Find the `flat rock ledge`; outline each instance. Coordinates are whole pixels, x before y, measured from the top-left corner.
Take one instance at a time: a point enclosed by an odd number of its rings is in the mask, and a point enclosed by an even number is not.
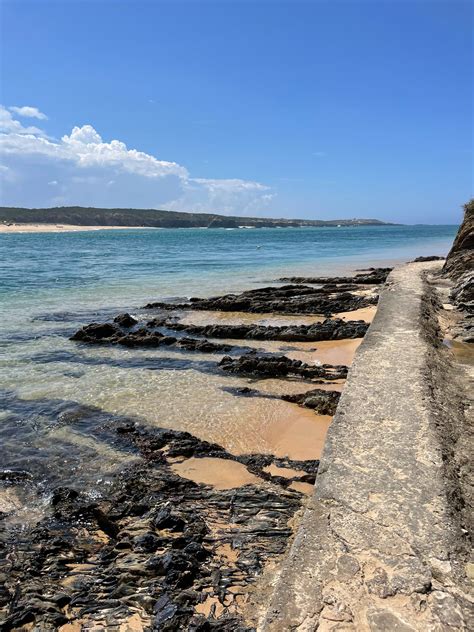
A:
[[[466,440],[463,393],[448,352],[440,341],[437,312],[440,307],[435,290],[426,280],[427,275],[436,275],[442,266],[438,262],[405,264],[391,273],[381,295],[377,314],[356,356],[327,438],[312,497],[275,588],[273,597],[260,629],[266,632],[284,631],[431,632],[474,629],[472,601],[469,597],[473,565],[468,563],[467,524],[463,524],[467,499],[463,496],[463,464],[459,456],[461,443]]]

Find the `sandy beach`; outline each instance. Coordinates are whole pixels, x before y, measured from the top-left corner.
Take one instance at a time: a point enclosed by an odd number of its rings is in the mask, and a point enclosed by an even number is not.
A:
[[[84,226],[64,224],[52,224],[27,223],[23,224],[0,224],[0,233],[53,233],[72,232],[87,231],[110,230],[126,230],[135,229],[139,230],[153,228],[151,227],[129,226]]]

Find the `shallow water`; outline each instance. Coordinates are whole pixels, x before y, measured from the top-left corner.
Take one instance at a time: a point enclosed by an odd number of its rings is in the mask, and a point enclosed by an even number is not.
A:
[[[84,323],[107,320],[124,308],[139,317],[151,317],[141,306],[149,301],[196,295],[203,296],[272,284],[279,276],[345,273],[355,268],[427,254],[446,254],[456,231],[456,226],[321,228],[323,229],[191,230],[134,230],[44,234],[0,234],[0,371],[1,375],[0,456],[2,467],[26,470],[34,475],[40,500],[54,485],[69,484],[99,495],[114,470],[135,457],[119,449],[103,427],[119,418],[134,418],[145,424],[187,430],[200,438],[219,443],[232,453],[261,452],[298,459],[318,458],[330,418],[318,418],[314,413],[277,399],[239,397],[226,390],[248,385],[249,380],[224,374],[215,366],[221,356],[168,349],[89,348],[67,340]],[[308,362],[349,363],[359,341],[328,343],[278,343],[254,341],[248,347],[278,351]],[[317,317],[206,313],[186,314],[186,322],[253,322],[278,325],[315,322]],[[312,387],[297,381],[261,380],[251,386],[270,393],[299,392]],[[4,504],[20,502],[12,490],[3,500]]]

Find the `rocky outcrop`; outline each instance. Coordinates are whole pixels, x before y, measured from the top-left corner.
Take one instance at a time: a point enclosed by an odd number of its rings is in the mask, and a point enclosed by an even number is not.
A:
[[[255,627],[244,622],[241,615],[243,598],[266,566],[283,554],[292,531],[289,525],[302,504],[302,494],[290,487],[292,481],[314,481],[318,461],[294,461],[258,454],[235,457],[218,445],[205,442],[187,433],[164,429],[147,429],[131,421],[123,420],[110,426],[115,448],[136,453],[135,462],[115,475],[106,496],[93,498],[77,489],[61,486],[55,488],[51,494],[48,514],[35,526],[23,529],[20,536],[3,527],[0,531],[0,550],[10,552],[0,560],[0,628],[6,632],[19,629],[60,630],[68,624],[74,629],[158,630],[164,632],[187,630],[198,632],[251,632]],[[209,457],[237,461],[255,475],[256,484],[221,490],[180,477],[172,468],[173,461],[189,458]],[[291,468],[288,477],[270,475],[263,469],[272,464],[280,468]]]
[[[56,630],[67,624],[93,629],[149,629],[172,632],[176,630],[230,632],[249,632],[257,627],[259,617],[269,600],[264,570],[277,568],[290,540],[309,485],[315,481],[319,460],[298,461],[261,454],[233,455],[220,446],[202,441],[187,433],[141,426],[133,419],[107,420],[93,436],[134,458],[110,475],[110,484],[100,496],[90,497],[85,489],[73,489],[71,484],[53,485],[46,517],[35,527],[12,539],[16,547],[7,575],[0,593],[6,631],[23,626]],[[206,363],[206,369],[222,376],[223,389],[235,395],[278,398],[312,410],[319,415],[334,415],[341,393],[327,390],[327,382],[347,378],[347,366],[309,364],[280,355],[245,350],[249,348],[213,342],[206,338],[249,340],[306,341],[335,340],[363,337],[369,325],[363,321],[346,321],[336,317],[319,323],[281,327],[254,325],[187,325],[169,311],[184,309],[304,314],[348,311],[377,303],[376,283],[385,279],[385,271],[368,271],[368,275],[322,283],[320,288],[301,284],[275,286],[210,298],[194,298],[180,305],[158,303],[147,306],[164,310],[146,324],[127,313],[118,314],[112,322],[87,324],[71,337],[77,343],[135,348],[169,348],[231,354]],[[221,490],[179,476],[175,468],[191,458],[215,460],[240,466],[255,482]],[[257,379],[280,378],[307,384],[308,391],[302,394],[274,395],[243,387],[225,386],[245,381],[227,379],[224,373]],[[10,544],[0,535],[0,545],[7,550]],[[260,606],[259,613],[253,608],[256,599]],[[250,593],[251,607],[245,603]]]
[[[350,311],[376,304],[378,299],[377,295],[373,294],[365,296],[356,295],[348,291],[340,291],[340,286],[334,285],[329,288],[314,288],[303,285],[287,285],[280,287],[267,287],[243,292],[239,294],[229,294],[221,296],[208,298],[191,298],[189,302],[176,304],[159,302],[152,302],[144,306],[145,309],[180,310],[235,311],[254,313],[323,314],[329,316],[334,313]]]
[[[128,328],[132,327],[138,323],[138,320],[133,317],[128,313],[121,313],[114,318],[114,322],[120,325],[121,327]]]
[[[282,399],[289,402],[296,403],[303,407],[313,409],[317,414],[324,415],[334,415],[340,398],[340,393],[336,391],[328,391],[321,389],[314,389],[304,393],[292,395],[283,395]]]
[[[284,282],[295,283],[334,284],[370,285],[376,284],[376,285],[384,283],[392,268],[370,268],[357,275],[348,277],[296,277],[298,276],[280,278],[279,280]]]
[[[226,356],[220,361],[219,366],[225,371],[234,374],[257,378],[262,377],[280,378],[285,377],[297,377],[307,379],[319,379],[330,380],[343,379],[347,377],[348,367],[341,365],[336,366],[327,364],[319,366],[309,365],[298,360],[292,360],[284,356],[278,356],[267,354],[260,354],[252,351],[237,358]]]
[[[362,320],[354,321],[345,321],[341,319],[327,319],[323,322],[309,325],[275,326],[253,325],[219,325],[215,324],[202,326],[185,324],[161,319],[155,319],[148,322],[148,326],[157,326],[179,331],[184,331],[188,334],[216,338],[258,340],[299,341],[313,342],[317,341],[362,338],[365,334],[369,325]]]
[[[192,297],[188,302],[182,303],[151,302],[144,306],[145,309],[180,310],[238,311],[253,313],[323,314],[329,316],[334,313],[351,311],[376,304],[378,297],[373,288],[384,283],[391,268],[369,268],[354,276],[342,277],[293,277],[278,279],[291,284],[276,287],[272,286],[245,291],[239,294],[230,294],[208,298]],[[370,290],[363,294],[360,290]]]
[[[98,323],[91,323],[78,330],[70,339],[74,341],[90,344],[115,344],[132,348],[155,348],[164,346],[181,348],[190,351],[198,351],[206,353],[223,352],[231,352],[232,346],[224,344],[214,343],[201,339],[195,339],[187,337],[180,338],[176,338],[172,336],[167,336],[157,331],[152,331],[143,326],[135,331],[125,332],[117,325],[106,323],[102,324]]]
[[[455,282],[451,292],[451,297],[455,306],[463,313],[463,318],[458,325],[458,337],[465,342],[474,342],[474,198],[464,206],[464,218],[443,269],[444,273]]]
[[[236,387],[224,387],[223,390],[237,396],[248,397],[253,397],[271,399],[281,399],[288,402],[297,404],[302,407],[312,409],[317,415],[334,415],[339,401],[340,395],[339,391],[324,390],[320,388],[297,394],[285,394],[279,395],[267,393],[248,387],[234,388]]]
[[[435,256],[422,256],[416,257],[413,261],[413,263],[420,263],[427,262],[444,260],[446,258],[444,257],[439,256],[433,255]]]
[[[445,263],[443,271],[455,280],[474,270],[474,198],[464,205],[464,218]]]

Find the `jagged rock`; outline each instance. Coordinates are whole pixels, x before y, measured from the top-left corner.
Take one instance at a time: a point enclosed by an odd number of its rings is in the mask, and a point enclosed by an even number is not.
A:
[[[21,483],[27,481],[31,479],[31,475],[29,472],[22,470],[16,470],[4,469],[0,471],[0,481],[4,481],[10,483]]]
[[[385,282],[388,275],[393,268],[372,268],[354,276],[338,277],[300,277],[302,276],[286,277],[280,278],[279,281],[292,283],[331,284],[334,288],[339,284],[366,285],[381,284]]]
[[[224,352],[228,352],[232,350],[232,345],[214,343],[204,340],[189,338],[178,338],[171,336],[164,335],[158,331],[142,327],[134,331],[124,333],[120,328],[115,325],[107,323],[103,324],[93,323],[77,331],[70,339],[74,341],[78,341],[90,344],[116,344],[132,348],[139,347],[144,347],[155,348],[163,346],[173,346],[193,351],[199,351],[205,353]]]
[[[296,403],[301,406],[315,410],[318,414],[325,415],[334,415],[339,401],[340,395],[339,391],[328,391],[321,389],[314,389],[305,393],[293,395],[283,395],[282,399],[289,402]]]
[[[421,256],[416,258],[412,261],[415,263],[422,262],[428,262],[433,261],[444,260],[445,258],[446,257],[436,256]]]
[[[207,325],[201,326],[160,320],[160,325],[178,331],[185,331],[193,335],[206,336],[213,338],[266,340],[295,341],[310,341],[337,340],[363,337],[370,325],[361,320],[355,321],[345,321],[341,319],[327,319],[323,322],[306,325],[276,326],[252,325]]]
[[[132,327],[138,323],[138,320],[133,317],[128,313],[121,313],[114,318],[114,322],[118,324],[122,327],[128,328]]]
[[[464,206],[464,218],[443,269],[444,273],[453,279],[455,283],[450,295],[455,306],[464,314],[464,318],[458,324],[459,338],[465,342],[474,342],[474,215],[474,198]]]
[[[237,582],[245,588],[255,581],[267,561],[284,554],[291,531],[287,524],[301,505],[301,494],[287,488],[290,480],[273,477],[271,486],[265,487],[263,481],[270,477],[261,469],[274,460],[270,455],[233,456],[219,446],[202,441],[187,433],[164,429],[148,429],[131,422],[122,422],[116,426],[114,449],[135,450],[138,460],[116,473],[105,496],[94,502],[84,494],[67,487],[56,488],[51,497],[52,512],[36,525],[23,531],[15,541],[15,554],[8,562],[8,573],[0,573],[4,588],[0,595],[0,612],[8,606],[7,615],[2,621],[2,630],[13,630],[30,623],[34,629],[54,630],[67,623],[84,622],[85,627],[102,628],[124,622],[137,613],[154,630],[217,630],[251,632],[237,614],[230,612],[217,620],[212,616],[196,615],[194,608],[204,595],[212,595],[225,607],[234,600],[229,588]],[[261,476],[262,484],[220,491],[180,477],[173,472],[168,461],[173,456],[219,456],[240,461]],[[278,458],[275,463],[283,467],[296,467],[302,470],[301,480],[317,471],[317,462],[298,462]],[[224,560],[218,550],[225,541],[238,551],[238,567]],[[215,522],[231,525],[222,532],[214,532],[206,524]],[[4,529],[0,534],[0,548],[6,549],[10,537]]]
[[[76,332],[71,338],[70,340],[86,342],[97,342],[107,340],[121,334],[121,331],[119,327],[110,323],[91,323]]]
[[[219,366],[224,370],[230,373],[252,377],[270,377],[274,378],[279,377],[296,376],[304,378],[322,378],[329,380],[345,378],[348,371],[347,367],[340,365],[336,366],[325,364],[318,366],[309,365],[298,360],[292,360],[284,356],[275,356],[260,354],[250,352],[237,358],[226,356],[220,361]]]
[[[445,263],[443,271],[451,277],[456,280],[466,273],[472,272],[474,268],[474,198],[464,205],[464,218]]]
[[[147,303],[143,309],[186,310],[237,311],[253,313],[324,314],[329,316],[334,313],[349,311],[376,304],[378,297],[374,295],[368,296],[359,296],[347,291],[342,291],[335,285],[328,290],[300,285],[286,285],[281,287],[268,287],[247,291],[240,294],[231,294],[209,298],[192,298],[186,303],[177,304],[158,302]]]

